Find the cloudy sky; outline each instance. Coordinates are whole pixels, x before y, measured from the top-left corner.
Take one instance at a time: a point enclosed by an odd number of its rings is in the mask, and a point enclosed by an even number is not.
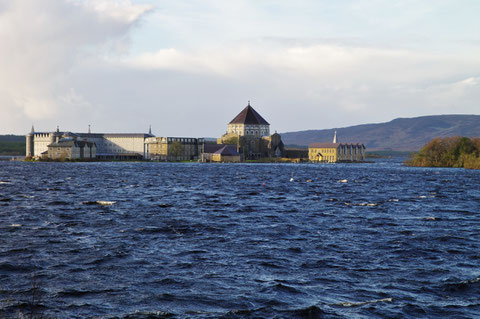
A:
[[[59,125],[62,130],[85,132],[90,124],[93,132],[147,132],[150,124],[155,135],[216,137],[225,132],[227,123],[251,101],[252,106],[271,123],[271,130],[280,132],[341,127],[359,124],[390,121],[395,118],[439,114],[480,114],[480,0],[466,0],[228,0],[0,0],[0,134],[26,134],[34,124],[36,131],[52,131]]]

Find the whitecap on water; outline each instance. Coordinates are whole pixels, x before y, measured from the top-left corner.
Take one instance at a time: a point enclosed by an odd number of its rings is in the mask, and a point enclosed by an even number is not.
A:
[[[341,183],[346,183],[349,181],[347,179],[343,179],[338,181]]]
[[[11,224],[10,227],[21,227],[24,225],[20,224]]]
[[[112,205],[116,203],[115,201],[97,201],[97,204],[107,206]]]
[[[115,201],[85,201],[81,203],[85,205],[97,205],[108,206],[112,205],[116,203]]]
[[[377,203],[368,203],[365,202],[356,204],[354,205],[358,206],[369,206],[371,207],[376,206],[379,204]]]
[[[393,300],[393,298],[382,298],[384,299],[369,300],[371,301],[361,302],[342,302],[335,304],[337,305],[345,307],[353,307],[360,306],[368,304],[384,302],[392,302]]]

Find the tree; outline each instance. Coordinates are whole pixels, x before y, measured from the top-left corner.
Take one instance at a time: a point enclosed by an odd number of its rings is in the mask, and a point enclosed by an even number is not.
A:
[[[175,159],[176,160],[181,155],[183,151],[183,147],[182,143],[178,141],[174,141],[170,146],[169,144],[169,155],[173,156]]]
[[[238,136],[234,136],[223,140],[223,144],[236,145],[238,146],[239,144],[239,138]]]
[[[436,138],[425,145],[419,152],[406,162],[406,165],[413,166],[448,167],[480,168],[480,138],[475,138],[471,139],[467,137],[454,136],[456,137]]]

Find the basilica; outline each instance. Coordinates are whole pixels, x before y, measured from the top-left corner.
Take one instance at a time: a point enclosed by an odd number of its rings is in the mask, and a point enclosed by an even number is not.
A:
[[[270,124],[251,106],[249,101],[247,106],[228,124],[226,133],[217,140],[217,144],[236,144],[240,153],[243,155],[244,159],[257,159],[265,157],[281,157],[285,154],[284,145],[278,132],[270,136]]]

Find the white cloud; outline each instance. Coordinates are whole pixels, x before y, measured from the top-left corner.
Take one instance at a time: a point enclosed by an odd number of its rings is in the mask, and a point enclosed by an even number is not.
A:
[[[179,94],[175,97],[166,97],[183,107],[186,116],[171,114],[170,110],[162,109],[162,114],[176,118],[180,116],[183,122],[195,122],[187,117],[198,99],[209,99],[207,94],[188,95],[194,85],[198,88],[214,81],[222,81],[228,92],[223,92],[221,87],[212,94],[208,88],[203,89],[217,100],[228,100],[227,95],[232,92],[243,92],[243,96],[230,107],[230,113],[223,115],[224,122],[239,111],[247,99],[254,99],[253,103],[260,106],[260,110],[280,131],[311,128],[317,128],[321,125],[341,126],[390,120],[394,117],[444,113],[476,113],[475,97],[479,90],[474,77],[459,82],[458,79],[480,71],[472,66],[480,65],[480,58],[472,55],[452,55],[401,49],[353,46],[330,43],[301,43],[293,41],[273,44],[253,41],[235,45],[221,46],[193,51],[172,48],[128,58],[115,62],[141,72],[149,72],[150,76],[181,75],[185,85],[179,83],[170,89]],[[221,108],[222,103],[214,102],[211,107]],[[216,131],[223,130],[224,124],[219,122]],[[177,128],[167,122],[161,125],[170,126],[172,131]],[[194,79],[200,79],[203,83],[190,83]],[[215,135],[215,133],[199,132],[205,134]]]
[[[63,103],[64,97],[70,93],[71,72],[86,59],[96,58],[120,47],[126,39],[128,32],[144,13],[152,8],[148,6],[136,6],[124,1],[120,3],[113,1],[67,1],[45,0],[39,1],[12,0],[0,2],[0,78],[0,110],[3,114],[1,121],[2,131],[18,131],[19,122],[11,120],[23,117],[25,128],[33,122],[49,120],[50,126],[52,121],[58,121],[55,114],[69,115],[68,109],[83,108],[84,104],[76,105],[69,103]]]
[[[388,1],[375,1],[379,6],[370,6],[367,2],[347,1],[347,5],[337,3],[302,0],[301,4],[284,1],[237,1],[233,4],[225,1],[161,1],[153,14],[146,15],[153,7],[120,0],[74,0],[56,1],[0,0],[0,110],[4,116],[0,117],[0,131],[22,133],[34,123],[36,128],[48,130],[59,124],[71,130],[84,130],[89,123],[97,131],[146,131],[151,123],[157,134],[174,135],[217,136],[225,130],[226,124],[249,100],[272,125],[272,130],[282,131],[332,127],[390,120],[395,117],[445,113],[478,113],[480,61],[478,45],[469,44],[469,50],[436,50],[429,46],[422,47],[418,39],[436,40],[419,33],[414,45],[392,45],[407,29],[414,30],[410,23],[440,12],[421,1],[418,12],[406,4],[390,5]],[[382,35],[398,30],[387,43],[366,35],[365,30]],[[146,44],[139,50],[134,37],[141,34]],[[403,12],[395,22],[388,19],[399,9]],[[358,24],[359,33],[348,22],[350,18]],[[386,13],[384,17],[378,17],[383,8]],[[373,15],[377,16],[376,20],[367,20]]]

